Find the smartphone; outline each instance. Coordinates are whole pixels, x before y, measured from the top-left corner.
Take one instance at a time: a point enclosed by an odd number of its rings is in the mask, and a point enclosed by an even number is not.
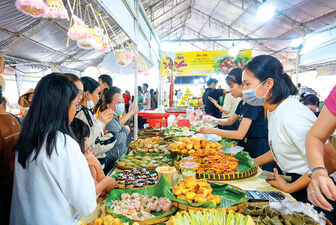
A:
[[[274,173],[267,171],[263,171],[261,174],[265,179],[270,180],[274,180],[275,178]],[[292,177],[291,176],[281,175],[280,175],[282,178],[288,182],[291,182],[292,181]]]
[[[246,192],[247,194],[250,198],[249,202],[269,202],[270,200],[273,201],[273,200],[280,201],[284,199],[285,199],[285,197],[281,192],[263,191],[247,190]]]

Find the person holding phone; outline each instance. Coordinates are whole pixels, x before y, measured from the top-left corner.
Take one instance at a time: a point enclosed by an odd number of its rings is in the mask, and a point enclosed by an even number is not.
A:
[[[216,134],[222,137],[238,140],[238,145],[244,147],[244,150],[248,152],[253,159],[265,153],[269,150],[268,137],[267,120],[265,119],[263,107],[259,106],[253,106],[248,104],[242,100],[239,104],[234,114],[226,119],[215,119],[218,125],[229,126],[236,124],[236,130],[226,130],[215,128],[208,127],[204,127],[200,129],[200,133],[209,134]],[[226,81],[230,88],[230,92],[234,98],[242,97],[242,92],[243,88],[242,81],[242,69],[238,68],[233,68],[229,73],[226,79]],[[264,170],[272,171],[276,164],[272,163],[268,165],[262,165]]]
[[[208,86],[203,94],[202,99],[204,106],[205,113],[212,116],[216,118],[220,118],[222,117],[222,113],[209,99],[209,97],[213,98],[217,101],[219,101],[219,98],[225,94],[225,90],[223,89],[216,89],[216,86],[218,82],[218,80],[213,78],[210,78],[207,82],[207,86]]]

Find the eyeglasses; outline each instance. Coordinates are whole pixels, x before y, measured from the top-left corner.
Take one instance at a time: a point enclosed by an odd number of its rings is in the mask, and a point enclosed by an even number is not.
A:
[[[85,96],[85,92],[82,90],[78,89],[78,96],[81,96],[83,99]]]

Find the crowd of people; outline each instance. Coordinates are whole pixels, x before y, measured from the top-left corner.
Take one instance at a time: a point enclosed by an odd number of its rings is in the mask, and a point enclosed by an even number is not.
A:
[[[228,106],[222,108],[218,103],[219,96],[226,90],[216,89],[217,80],[208,79],[208,87],[204,93],[203,98],[206,113],[210,115],[208,119],[223,127],[218,128],[204,127],[200,129],[200,133],[211,134],[216,134],[227,138],[236,139],[239,145],[249,152],[254,161],[263,169],[273,171],[275,180],[266,180],[270,185],[290,194],[299,201],[308,202],[308,200],[318,207],[318,211],[323,211],[326,216],[332,223],[336,223],[336,190],[335,181],[328,176],[336,170],[336,152],[327,140],[336,128],[336,85],[327,99],[320,115],[316,113],[319,106],[319,100],[315,94],[301,94],[299,102],[296,96],[298,91],[289,76],[283,70],[280,60],[268,55],[255,56],[243,69],[237,68],[230,71],[226,79],[226,83],[230,88],[230,94],[239,101],[237,108],[232,100],[228,103],[235,108],[235,112],[226,118]],[[285,174],[292,177],[292,182],[287,182],[279,174]],[[219,112],[223,112],[222,116]]]
[[[29,224],[40,225],[48,224],[52,219],[54,224],[71,224],[78,213],[88,216],[96,207],[96,195],[104,195],[117,186],[116,180],[107,175],[118,158],[127,152],[127,138],[131,129],[127,124],[137,112],[143,109],[149,110],[157,107],[157,91],[151,90],[146,82],[138,88],[138,105],[132,106],[134,99],[127,90],[123,94],[121,89],[113,85],[112,79],[107,75],[101,75],[97,81],[90,77],[80,77],[67,73],[52,73],[42,78],[34,89],[30,90],[21,97],[19,102],[27,108],[23,120],[5,111],[7,102],[0,90],[0,188],[0,218],[4,224]],[[271,56],[261,55],[250,60],[244,68],[236,68],[231,70],[225,80],[230,88],[229,94],[225,89],[216,89],[217,80],[209,79],[203,98],[206,113],[212,115],[207,118],[215,121],[219,128],[202,127],[199,132],[207,134],[217,134],[223,137],[234,139],[247,151],[258,165],[264,169],[274,172],[274,180],[266,180],[270,185],[290,194],[299,201],[310,202],[319,207],[331,222],[336,223],[336,182],[328,176],[336,170],[336,152],[327,140],[336,127],[336,85],[326,100],[320,115],[314,114],[319,106],[318,97],[310,95],[302,95],[299,102],[295,96],[298,92],[290,77],[283,71],[283,67],[279,60]],[[293,177],[291,182],[285,181],[279,174],[285,174]],[[223,108],[217,101],[225,94]],[[145,120],[139,117],[139,128],[143,128]]]
[[[19,100],[19,104],[24,107],[23,120],[11,114],[6,112],[7,101],[4,96],[0,95],[0,135],[1,169],[0,216],[2,224],[28,224],[46,224],[52,219],[54,224],[71,224],[79,211],[83,216],[90,213],[96,208],[96,196],[108,194],[116,185],[115,180],[107,175],[113,167],[116,160],[122,155],[127,153],[127,139],[130,129],[126,124],[139,111],[138,107],[130,107],[131,98],[128,90],[122,96],[121,89],[113,85],[111,76],[105,75],[100,75],[97,81],[90,77],[78,77],[74,74],[64,73],[52,73],[42,78],[34,89],[29,89]],[[138,103],[149,108],[151,99],[150,92],[145,89],[146,104]],[[148,89],[147,84],[143,86]]]

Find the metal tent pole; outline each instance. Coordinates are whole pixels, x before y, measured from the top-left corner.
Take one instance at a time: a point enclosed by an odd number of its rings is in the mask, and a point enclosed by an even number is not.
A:
[[[296,86],[298,86],[298,75],[299,71],[300,57],[300,49],[297,49],[296,64]]]
[[[135,58],[134,73],[134,101],[135,107],[138,107],[138,88],[137,90],[138,82],[138,66],[137,57]],[[139,24],[138,20],[139,12],[139,0],[136,0],[136,24],[135,39],[137,40],[138,38]],[[134,139],[135,141],[138,137],[138,114],[135,114],[134,119]],[[138,51],[138,46],[137,41],[136,42],[134,45],[136,53],[137,55]]]

